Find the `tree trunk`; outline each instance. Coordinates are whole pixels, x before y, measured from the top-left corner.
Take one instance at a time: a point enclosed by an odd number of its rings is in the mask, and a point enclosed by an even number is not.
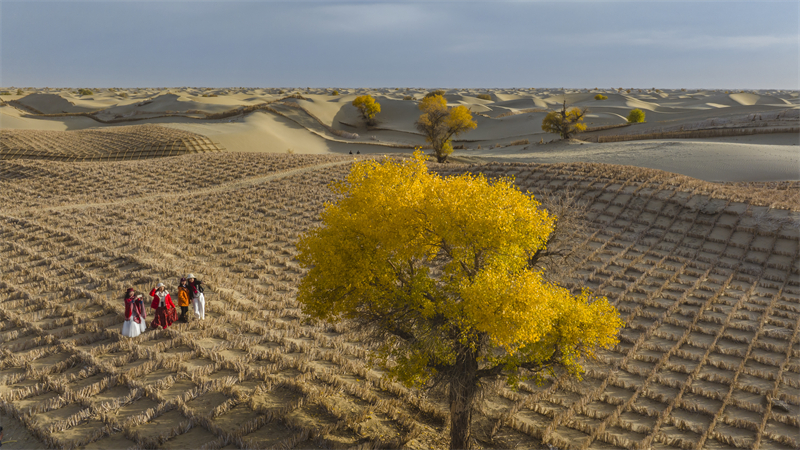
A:
[[[443,163],[447,160],[448,155],[443,154],[442,145],[438,145],[440,146],[433,146],[435,156],[436,156],[438,164],[439,163]]]
[[[480,389],[479,380],[477,376],[478,366],[477,356],[471,349],[462,346],[459,350],[449,387],[450,415],[450,439],[450,450],[467,450],[472,448],[471,443],[472,439],[471,432],[472,412]]]

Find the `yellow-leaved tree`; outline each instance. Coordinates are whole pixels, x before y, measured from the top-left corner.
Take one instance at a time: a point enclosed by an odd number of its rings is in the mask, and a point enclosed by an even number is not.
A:
[[[424,97],[418,107],[423,113],[416,123],[416,127],[425,137],[427,142],[431,144],[434,153],[439,163],[443,163],[453,151],[451,139],[461,133],[477,127],[477,123],[473,120],[471,112],[468,108],[462,105],[448,109],[446,100],[442,95],[437,94]]]
[[[308,271],[301,282],[297,298],[305,314],[330,323],[347,319],[369,331],[381,348],[376,356],[391,376],[409,386],[424,387],[434,384],[447,386],[450,406],[451,449],[471,448],[471,420],[484,380],[504,377],[510,384],[563,371],[578,376],[582,373],[582,358],[594,357],[599,350],[615,346],[621,321],[616,310],[605,298],[593,297],[587,290],[575,296],[569,290],[547,281],[538,263],[556,224],[556,218],[540,208],[537,200],[517,190],[511,179],[488,180],[479,174],[444,177],[428,172],[423,154],[418,150],[411,159],[355,162],[346,181],[332,185],[340,200],[326,205],[320,226],[309,231],[298,241],[299,261]]]
[[[588,111],[585,107],[581,109],[575,107],[567,109],[565,100],[562,106],[562,110],[558,111],[553,111],[547,114],[543,120],[541,127],[543,131],[560,135],[562,139],[569,139],[572,135],[586,130],[586,125],[583,120]]]
[[[381,111],[380,103],[379,105],[371,95],[362,95],[353,100],[352,105],[358,109],[363,119],[368,126],[375,126],[375,115]]]

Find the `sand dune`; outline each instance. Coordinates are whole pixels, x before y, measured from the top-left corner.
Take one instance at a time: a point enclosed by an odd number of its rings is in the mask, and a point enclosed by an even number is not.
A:
[[[44,90],[19,96],[3,96],[12,106],[0,106],[0,128],[11,129],[73,130],[91,127],[121,126],[130,123],[154,123],[207,135],[231,151],[321,153],[379,153],[407,151],[426,143],[414,125],[420,114],[418,103],[428,91],[421,89],[337,89],[340,95],[332,95],[335,89],[199,88],[174,88],[170,89],[95,89],[93,95],[83,96],[70,89]],[[648,134],[679,130],[696,130],[732,127],[799,127],[798,118],[760,119],[779,112],[800,107],[796,91],[756,91],[738,92],[709,90],[593,89],[445,89],[445,96],[451,105],[466,105],[474,114],[479,127],[458,137],[453,144],[459,148],[454,156],[489,158],[504,160],[519,158],[520,146],[506,147],[513,141],[527,140],[532,145],[524,150],[533,154],[556,150],[533,147],[534,143],[554,141],[558,137],[541,131],[540,124],[547,110],[557,109],[565,97],[569,105],[588,108],[587,125],[591,128],[623,125],[630,110],[638,107],[646,112],[646,123],[624,128],[606,129],[585,134],[586,139],[623,134]],[[734,142],[718,141],[717,145],[705,146],[700,143],[684,143],[668,147],[662,142],[656,147],[666,149],[662,156],[658,150],[631,152],[634,147],[648,148],[645,143],[609,144],[602,148],[603,161],[659,168],[711,180],[751,178],[755,180],[799,179],[795,158],[784,148],[770,148],[776,145],[793,145],[791,139],[776,140],[765,135],[746,141],[751,147],[733,146]],[[356,95],[372,94],[382,106],[375,128],[366,128],[351,103]],[[61,117],[45,120],[29,113],[25,106],[50,114],[98,112],[89,117]],[[587,162],[597,153],[578,154],[566,150],[554,160],[567,161],[572,157]],[[236,112],[257,105],[272,105],[243,115]],[[224,114],[224,120],[206,120],[208,114]],[[594,100],[597,93],[607,95],[607,100]],[[493,100],[478,99],[478,95],[488,93]],[[757,122],[744,119],[759,117]]]
[[[543,163],[594,162],[613,164],[621,164],[658,169],[705,180],[722,182],[800,180],[800,151],[797,146],[747,143],[679,140],[673,141],[654,140],[643,142],[624,142],[611,144],[571,143],[556,142],[543,145],[530,145],[515,151],[511,149],[473,150],[463,153],[485,161],[496,160]],[[781,139],[790,139],[788,135]]]
[[[78,113],[94,111],[102,108],[77,105],[72,99],[65,98],[66,96],[55,94],[45,94],[36,93],[25,96],[17,101],[36,110],[44,114]]]
[[[24,159],[66,161],[107,161],[141,159],[181,155],[191,153],[219,152],[223,149],[205,136],[160,126],[148,124],[100,129],[87,129],[74,131],[0,130],[0,160]]]

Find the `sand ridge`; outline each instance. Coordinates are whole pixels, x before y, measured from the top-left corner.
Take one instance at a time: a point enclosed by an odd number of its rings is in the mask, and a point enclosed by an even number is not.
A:
[[[81,95],[70,89],[44,89],[3,97],[9,104],[0,107],[0,129],[55,129],[63,122],[63,129],[118,126],[132,120],[172,127],[205,135],[232,151],[320,153],[389,153],[398,149],[409,152],[415,147],[427,144],[413,126],[419,115],[418,103],[429,90],[401,88],[369,89],[269,88],[176,88],[172,89],[95,89],[91,95]],[[542,154],[552,153],[552,148],[539,148],[534,144],[551,142],[558,137],[541,131],[540,124],[547,111],[558,107],[565,98],[570,105],[590,108],[587,124],[592,131],[581,136],[589,141],[621,135],[647,135],[684,130],[725,132],[758,128],[763,131],[797,134],[800,124],[797,113],[800,102],[797,91],[746,91],[630,89],[445,89],[445,96],[452,105],[465,105],[472,109],[478,123],[477,128],[458,137],[454,144],[457,156],[479,156],[488,160],[522,161],[518,145],[504,151],[487,152],[486,149],[505,148],[510,143],[528,141],[524,146],[533,163]],[[664,158],[641,151],[636,158],[630,158],[629,147],[608,145],[608,162],[669,170],[709,180],[742,180],[743,175],[753,181],[800,178],[800,159],[775,145],[800,145],[800,138],[776,143],[770,134],[763,134],[763,143],[748,149],[715,147],[721,151],[706,151],[705,136],[666,140],[687,143],[700,149],[688,160],[664,164]],[[351,102],[357,95],[372,94],[383,107],[375,127],[365,128]],[[604,128],[623,125],[628,112],[635,107],[646,111],[646,123],[628,127]],[[31,113],[31,109],[61,116],[45,118]],[[717,164],[719,154],[724,155],[727,170]],[[594,100],[596,94],[605,94],[608,100]],[[761,164],[752,165],[753,155],[757,155]],[[703,169],[709,167],[708,177]]]

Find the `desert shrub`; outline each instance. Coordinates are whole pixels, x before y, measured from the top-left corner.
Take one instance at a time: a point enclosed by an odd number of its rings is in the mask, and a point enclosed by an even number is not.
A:
[[[567,108],[564,100],[561,111],[553,111],[547,114],[543,120],[541,128],[543,131],[560,135],[564,139],[569,139],[572,135],[583,131],[587,128],[583,120],[588,110],[585,108],[581,109],[577,108]]]
[[[82,88],[78,90],[78,94],[81,95],[93,95],[94,93],[90,89]]]
[[[1,93],[0,91],[0,95],[12,95],[12,93],[8,91],[2,91]]]
[[[21,89],[17,89],[16,94],[17,95],[23,95],[24,93],[25,92]]]
[[[542,108],[528,108],[520,110],[513,111],[509,111],[498,115],[494,118],[501,118],[521,114],[525,114],[537,112],[547,112],[547,110]],[[486,117],[490,117],[490,116],[483,114],[477,114]]]
[[[424,98],[428,98],[436,96],[443,96],[445,95],[445,91],[441,90],[433,90],[435,91],[428,92],[424,97]]]
[[[478,94],[476,97],[479,99],[490,101],[492,100],[492,99],[491,95],[487,94]]]
[[[608,97],[602,94],[598,94],[593,98],[596,100],[606,100]]]
[[[631,89],[627,89],[626,92],[627,93],[631,93],[632,90]]]
[[[331,94],[331,95],[336,96],[340,95],[338,90],[334,90]]]
[[[527,145],[529,144],[529,140],[527,139],[521,139],[523,140],[518,140],[510,142],[508,145],[508,146]]]
[[[631,111],[628,116],[627,119],[629,123],[640,123],[645,122],[645,113],[641,110],[637,108]]]
[[[413,96],[407,95],[403,97],[403,100],[412,100],[414,99]]]
[[[331,127],[330,132],[334,135],[348,139],[356,139],[360,136],[356,133],[352,133],[337,129]]]
[[[203,94],[202,97],[218,97],[218,95],[214,93],[210,94]]]
[[[126,92],[122,92],[118,93],[118,96],[124,98],[128,98],[129,96],[130,95]]]
[[[364,95],[356,98],[352,103],[353,106],[357,108],[366,124],[371,126],[375,125],[375,115],[381,111],[380,104],[376,102],[372,96],[368,95]]]
[[[423,113],[415,124],[417,129],[425,136],[427,142],[431,144],[438,162],[442,164],[453,151],[451,139],[457,135],[477,127],[477,123],[473,119],[471,112],[467,107],[461,105],[448,109],[446,99],[440,95],[427,96],[419,103],[419,108]]]

